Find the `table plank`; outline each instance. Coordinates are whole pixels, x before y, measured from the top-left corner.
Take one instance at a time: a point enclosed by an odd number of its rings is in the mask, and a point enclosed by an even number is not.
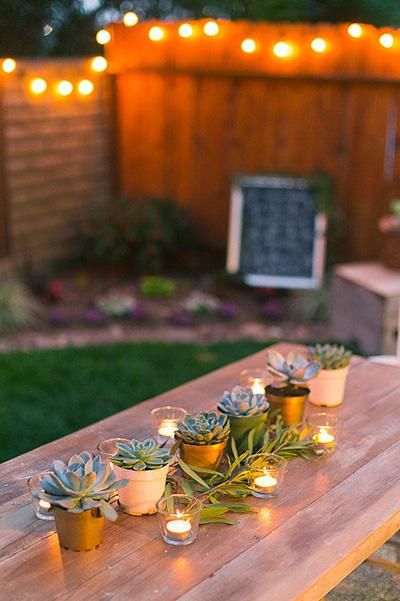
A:
[[[400,370],[355,358],[351,367],[344,405],[335,411],[344,418],[343,437],[336,453],[328,459],[309,462],[295,460],[291,462],[283,493],[272,501],[251,498],[250,503],[258,510],[255,516],[239,516],[237,526],[202,526],[199,537],[194,545],[184,548],[170,548],[161,541],[156,516],[137,518],[121,514],[117,522],[106,527],[104,545],[91,553],[76,553],[60,550],[52,525],[33,519],[24,479],[33,472],[45,468],[53,457],[65,457],[82,448],[94,449],[99,440],[114,435],[148,434],[150,430],[149,410],[158,405],[175,403],[193,410],[210,409],[224,390],[237,382],[239,371],[247,367],[262,366],[265,362],[265,350],[73,434],[1,465],[0,475],[3,486],[0,492],[0,586],[8,601],[53,601],[97,601],[101,599],[147,601],[151,598],[164,600],[212,598],[234,596],[230,588],[240,591],[241,599],[317,599],[386,539],[399,527],[397,511],[400,507],[400,481],[394,476],[388,480],[393,453],[399,459],[397,420],[400,412],[397,392],[400,382]],[[333,540],[335,553],[322,552],[318,526]],[[286,562],[290,565],[290,585],[280,588]],[[379,484],[371,492],[368,483],[374,470],[379,472]],[[341,536],[335,527],[332,512],[347,531]],[[246,590],[246,578],[251,572],[254,589]],[[369,514],[379,501],[379,518]],[[276,597],[265,597],[266,582]],[[307,552],[302,554],[299,540],[303,537]],[[243,566],[252,564],[252,571],[243,575]],[[315,564],[312,571],[308,565],[310,554]],[[260,570],[260,557],[266,558]],[[280,349],[286,351],[288,347],[281,344]]]

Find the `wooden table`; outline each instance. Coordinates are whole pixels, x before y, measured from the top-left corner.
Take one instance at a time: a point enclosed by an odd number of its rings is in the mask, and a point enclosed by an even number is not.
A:
[[[52,524],[34,519],[26,486],[26,477],[46,469],[53,458],[66,458],[76,451],[95,449],[98,442],[106,437],[150,434],[149,410],[162,404],[178,404],[190,410],[211,409],[222,392],[236,383],[240,369],[265,365],[265,352],[260,352],[82,430],[1,465],[0,598],[5,601],[129,601],[175,600],[186,601],[257,601],[317,600],[322,597],[400,528],[400,442],[399,438],[400,410],[399,394],[400,372],[398,368],[370,363],[359,358],[353,360],[344,406],[338,410],[345,420],[342,438],[336,453],[328,459],[309,462],[298,459],[291,462],[281,495],[274,500],[250,499],[250,503],[258,510],[258,514],[239,516],[236,526],[212,525],[202,526],[197,542],[187,548],[174,548],[161,542],[156,515],[139,518],[121,514],[117,522],[106,527],[104,544],[96,550],[82,553],[60,550]]]

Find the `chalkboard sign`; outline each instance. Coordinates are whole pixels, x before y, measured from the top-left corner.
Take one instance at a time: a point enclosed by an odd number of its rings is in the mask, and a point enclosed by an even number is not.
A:
[[[309,179],[300,177],[269,175],[243,176],[235,180],[232,188],[227,267],[228,272],[240,274],[245,282],[252,286],[307,289],[319,288],[323,274],[325,249],[326,216],[318,211],[318,204],[315,191]]]

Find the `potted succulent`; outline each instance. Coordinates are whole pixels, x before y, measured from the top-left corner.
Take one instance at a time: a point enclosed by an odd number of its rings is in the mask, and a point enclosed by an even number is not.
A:
[[[230,431],[229,422],[227,416],[219,416],[214,412],[202,412],[194,416],[187,415],[182,421],[178,423],[178,428],[175,434],[175,438],[179,446],[180,456],[185,463],[193,467],[198,467],[208,469],[217,469],[221,462],[229,437]]]
[[[329,344],[323,345],[318,344],[314,347],[310,348],[310,354],[312,358],[320,363],[321,369],[315,378],[309,382],[310,394],[309,399],[312,404],[319,406],[335,407],[342,404],[347,376],[349,371],[352,352],[347,350],[341,345],[331,345]]]
[[[156,503],[163,496],[170,462],[172,458],[167,449],[157,444],[154,439],[147,439],[143,441],[132,439],[129,443],[116,443],[118,453],[111,458],[116,476],[128,479],[128,484],[119,494],[119,502],[125,512],[133,515],[156,514]]]
[[[264,395],[254,393],[250,387],[235,386],[231,392],[225,391],[218,405],[219,411],[228,416],[231,429],[231,435],[235,442],[237,450],[240,454],[247,449],[249,432],[253,430],[253,446],[257,449],[263,438],[264,430],[268,414],[269,404]]]
[[[276,413],[282,414],[284,425],[292,425],[300,423],[303,417],[305,405],[307,399],[310,391],[307,385],[308,381],[316,376],[320,369],[319,361],[309,360],[299,353],[293,352],[289,352],[286,358],[277,351],[271,350],[267,352],[267,364],[268,370],[279,379],[266,387],[266,396],[270,403],[271,413]]]
[[[78,455],[73,455],[66,464],[62,461],[55,460],[49,472],[41,481],[41,490],[36,493],[37,497],[50,503],[55,519],[56,529],[61,547],[78,551],[90,550],[96,547],[101,543],[104,524],[104,517],[112,521],[117,520],[117,514],[108,502],[112,493],[126,485],[126,480],[117,481],[117,476],[111,469],[108,463],[103,463],[99,455],[93,458],[91,454],[85,451]]]

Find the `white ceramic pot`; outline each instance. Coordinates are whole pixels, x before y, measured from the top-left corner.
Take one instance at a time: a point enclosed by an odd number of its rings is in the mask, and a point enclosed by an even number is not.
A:
[[[128,470],[115,465],[113,467],[118,479],[128,479],[129,481],[127,485],[119,490],[119,502],[124,512],[133,515],[153,514],[157,512],[156,505],[157,501],[162,497],[164,493],[169,466],[169,464],[159,469],[140,471]]]
[[[315,378],[311,379],[307,384],[310,390],[309,401],[314,405],[319,406],[334,407],[342,404],[343,400],[347,376],[350,365],[346,367],[337,369],[327,370],[322,369]]]

